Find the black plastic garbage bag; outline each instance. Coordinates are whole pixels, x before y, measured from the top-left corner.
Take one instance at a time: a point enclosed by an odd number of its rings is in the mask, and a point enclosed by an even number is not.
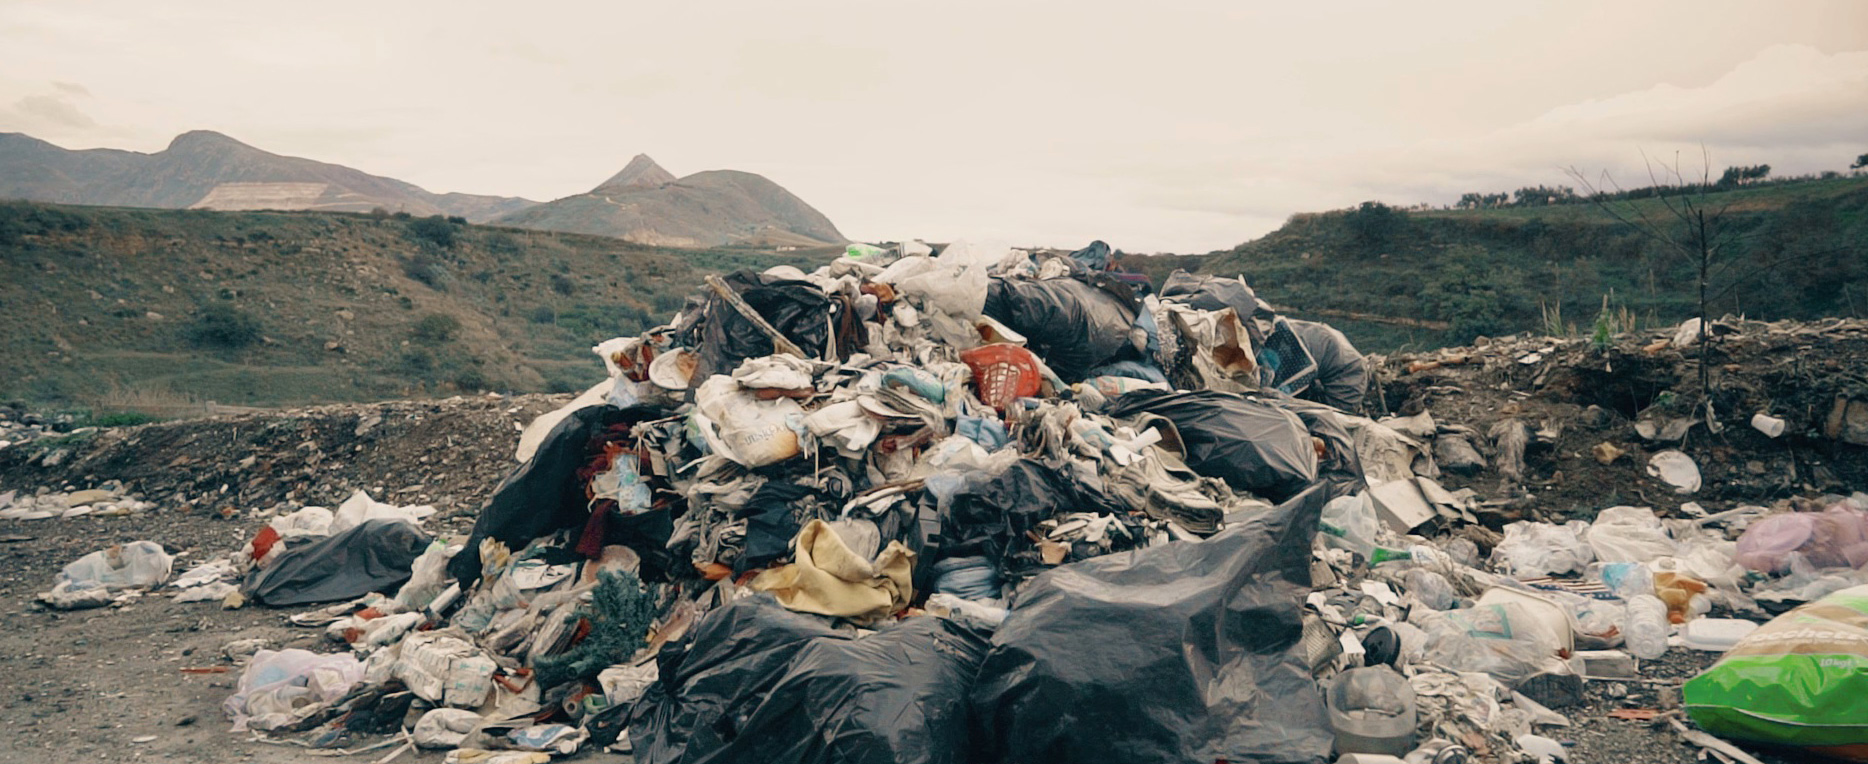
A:
[[[821,357],[829,340],[833,301],[811,282],[794,280],[741,270],[722,278],[750,307],[809,357]],[[775,351],[771,338],[722,298],[710,292],[706,310],[707,319],[699,345],[697,366],[690,383],[696,387],[714,374],[730,374],[744,359],[772,355]]]
[[[906,619],[860,639],[825,637],[810,641],[798,651],[783,677],[768,691],[744,725],[739,736],[721,750],[698,760],[710,762],[825,764],[960,764],[975,760],[970,751],[966,702],[973,678],[989,647],[989,633],[946,619],[925,616]]]
[[[254,601],[271,606],[287,606],[355,599],[371,592],[393,593],[410,578],[413,561],[430,545],[431,537],[412,524],[401,520],[370,520],[306,546],[286,549],[272,564],[251,574],[243,589]]]
[[[1359,492],[1367,487],[1366,480],[1354,443],[1342,414],[1336,409],[1321,403],[1288,397],[1279,397],[1273,402],[1298,416],[1312,437],[1323,441],[1325,454],[1318,462],[1317,479],[1328,487],[1331,499]]]
[[[531,459],[506,476],[480,510],[466,546],[449,561],[448,573],[465,586],[478,580],[481,574],[480,543],[485,538],[497,539],[515,551],[535,539],[563,529],[585,527],[591,516],[584,483],[577,474],[602,447],[597,438],[613,425],[654,415],[641,410],[624,410],[605,404],[580,409],[571,413],[548,433]],[[656,580],[669,564],[665,547],[673,526],[668,510],[655,510],[628,517],[610,516],[605,526],[605,544],[624,544],[642,556],[644,580]]]
[[[1106,362],[1141,356],[1130,337],[1137,317],[1136,308],[1110,292],[1071,277],[1034,280],[992,278],[982,312],[1028,338],[1027,347],[1042,359],[1067,384],[1084,380],[1091,369]]]
[[[1147,412],[1172,420],[1187,451],[1185,461],[1190,468],[1201,475],[1221,478],[1236,490],[1246,491],[1279,502],[1303,490],[1316,479],[1318,467],[1316,453],[1305,424],[1293,413],[1272,403],[1231,393],[1211,391],[1168,392],[1142,389],[1113,399],[1105,413],[1117,419]]]
[[[812,494],[812,488],[774,480],[760,484],[737,515],[747,519],[744,553],[734,562],[736,575],[764,567],[792,553],[791,544],[803,525],[794,508],[796,504]]]
[[[1008,618],[998,628],[971,695],[981,761],[1032,764],[1072,762],[1324,762],[1332,745],[1323,704],[1300,647],[1302,599],[1308,594],[1311,543],[1326,493],[1321,485],[1202,542],[1176,542],[1062,566],[1036,578],[1019,595]]]
[[[971,473],[965,485],[954,496],[942,523],[943,556],[983,556],[1001,566],[1014,570],[1038,564],[1034,552],[1023,566],[1011,558],[1033,547],[1025,535],[1040,522],[1066,512],[1087,512],[1125,516],[1128,511],[1101,491],[1086,489],[1062,467],[1027,458],[1017,461],[996,475],[980,472]]]
[[[1362,409],[1369,382],[1369,370],[1364,357],[1342,332],[1324,323],[1293,319],[1288,319],[1289,325],[1316,364],[1316,378],[1308,387],[1298,393],[1298,397],[1318,402],[1352,413]]]
[[[658,655],[660,678],[629,711],[631,739],[640,764],[890,762],[967,762],[966,693],[987,646],[985,634],[958,623],[927,617],[906,619],[860,639],[850,630],[833,630],[830,619],[786,610],[769,595],[762,594],[733,602],[705,616],[688,637]]]
[[[1241,319],[1248,320],[1256,313],[1271,313],[1269,306],[1259,301],[1254,292],[1242,279],[1211,276],[1199,276],[1177,269],[1166,280],[1160,293],[1163,299],[1182,304],[1199,310],[1218,311],[1229,307],[1234,309]]]

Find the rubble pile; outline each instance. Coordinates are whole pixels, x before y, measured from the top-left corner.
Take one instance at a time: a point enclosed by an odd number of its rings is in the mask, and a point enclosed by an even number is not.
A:
[[[1174,274],[1156,295],[1113,269],[1101,242],[1067,255],[969,245],[861,247],[810,274],[790,267],[711,278],[670,324],[595,347],[610,378],[521,432],[516,460],[462,536],[424,530],[433,508],[382,503],[359,491],[334,510],[312,506],[274,514],[240,552],[195,566],[168,585],[182,600],[304,608],[291,622],[321,632],[336,652],[262,649],[252,654],[225,709],[239,731],[316,748],[445,748],[448,762],[539,762],[601,747],[647,762],[1004,761],[1531,762],[1563,757],[1567,715],[1592,684],[1643,686],[1642,664],[1681,649],[1730,654],[1684,688],[1683,709],[1653,712],[1729,738],[1858,755],[1868,733],[1829,692],[1868,670],[1846,647],[1811,646],[1795,619],[1822,618],[1832,633],[1868,628],[1868,496],[1839,485],[1861,476],[1848,369],[1796,400],[1744,385],[1750,367],[1723,370],[1719,395],[1691,394],[1680,360],[1796,352],[1799,331],[1849,343],[1868,339],[1860,321],[1815,327],[1724,322],[1718,347],[1694,347],[1697,330],[1658,340],[1489,339],[1486,352],[1363,358],[1336,330],[1276,314],[1241,280]],[[46,602],[55,607],[107,605],[166,583],[173,562],[161,550],[124,545],[72,563]],[[1730,444],[1743,437],[1776,441],[1795,472],[1788,483],[1735,460]],[[1766,675],[1800,690],[1764,694],[1746,684]]]
[[[24,444],[38,439],[74,431],[74,418],[67,414],[46,417],[26,410],[17,404],[0,405],[0,449],[15,445]]]

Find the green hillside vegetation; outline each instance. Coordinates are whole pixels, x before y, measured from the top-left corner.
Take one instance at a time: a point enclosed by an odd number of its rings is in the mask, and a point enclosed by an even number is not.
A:
[[[459,218],[308,212],[226,212],[85,207],[0,202],[0,344],[8,371],[0,376],[0,397],[52,408],[163,409],[214,401],[224,405],[260,406],[432,396],[489,390],[526,392],[582,390],[602,375],[588,354],[593,343],[661,323],[678,310],[707,273],[824,261],[830,251],[771,252],[751,249],[675,250],[634,245],[610,238],[467,225]]]
[[[1279,230],[1224,252],[1182,261],[1201,273],[1244,276],[1267,301],[1334,323],[1365,349],[1377,351],[1465,344],[1479,336],[1531,331],[1576,335],[1674,324],[1696,314],[1695,263],[1582,199],[1568,203],[1473,209],[1408,211],[1373,202],[1346,210],[1295,215]],[[1699,189],[1694,200],[1712,210],[1726,210],[1726,249],[1715,264],[1710,313],[1764,319],[1868,316],[1868,176],[1781,181],[1727,190]],[[1608,203],[1629,218],[1667,219],[1662,199],[1620,198]],[[1452,328],[1440,330],[1344,319],[1327,314],[1343,311],[1444,322]],[[1146,258],[1145,272],[1164,270],[1171,258]]]

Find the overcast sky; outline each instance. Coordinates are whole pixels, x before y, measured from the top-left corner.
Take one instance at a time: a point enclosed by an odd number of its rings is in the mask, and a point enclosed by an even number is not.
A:
[[[1265,3],[1215,2],[587,2],[109,2],[0,0],[0,131],[22,131],[69,148],[116,147],[153,153],[186,129],[213,129],[270,151],[334,162],[446,191],[556,198],[586,191],[644,152],[678,175],[722,167],[762,173],[804,198],[854,239],[1000,239],[1022,244],[1076,246],[1098,237],[1126,250],[1194,252],[1226,247],[1273,230],[1290,215],[1378,199],[1397,204],[1453,202],[1461,192],[1567,182],[1564,166],[1640,178],[1641,157],[1710,150],[1715,165],[1770,163],[1778,173],[1841,169],[1868,148],[1868,2]]]

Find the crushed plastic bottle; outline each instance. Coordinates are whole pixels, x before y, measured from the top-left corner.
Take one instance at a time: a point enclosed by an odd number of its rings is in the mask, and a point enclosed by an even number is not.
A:
[[[1653,595],[1638,595],[1628,600],[1625,630],[1625,644],[1630,652],[1642,659],[1656,659],[1666,652],[1670,628],[1667,604]]]
[[[1451,583],[1439,573],[1423,568],[1416,568],[1408,571],[1403,578],[1403,584],[1409,593],[1426,606],[1435,610],[1446,610],[1452,608],[1459,598]]]

